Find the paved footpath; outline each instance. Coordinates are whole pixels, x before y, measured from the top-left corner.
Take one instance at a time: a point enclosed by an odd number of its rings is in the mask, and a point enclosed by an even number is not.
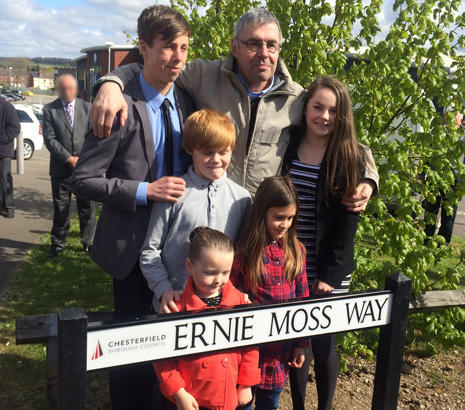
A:
[[[456,219],[454,226],[454,230],[453,235],[460,237],[465,237],[465,202],[463,199],[462,201],[459,205],[458,211]]]
[[[17,269],[31,247],[37,243],[42,235],[50,231],[53,212],[52,205],[50,178],[48,174],[49,158],[49,151],[44,147],[41,151],[36,151],[31,159],[24,162],[25,173],[21,176],[16,173],[17,162],[12,160],[12,168],[15,202],[15,218],[9,219],[0,217],[0,299],[11,277]]]
[[[48,173],[49,167],[49,153],[45,146],[39,151],[35,151],[33,157],[29,160],[24,162],[24,175],[17,175],[17,164],[15,160],[12,161],[12,168],[15,202],[15,218],[7,219],[0,216],[0,301],[8,283],[31,247],[38,243],[40,237],[51,229],[53,215],[50,180]],[[23,104],[45,104],[54,100],[56,96],[36,95],[32,97],[27,97]]]

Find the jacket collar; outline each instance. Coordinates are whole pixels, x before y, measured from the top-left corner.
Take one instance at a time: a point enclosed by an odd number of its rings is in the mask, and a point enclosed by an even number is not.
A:
[[[74,110],[76,102],[76,98],[74,99],[73,100],[73,101],[69,103],[67,103],[60,99],[61,103],[62,103],[63,107],[65,107],[69,104]]]
[[[302,87],[298,84],[294,82],[283,60],[280,57],[278,60],[276,71],[279,77],[280,81],[279,83],[274,85],[272,92],[280,92],[292,95],[299,96],[303,91]],[[232,53],[225,59],[224,59],[222,64],[221,69],[231,75],[238,77],[236,72],[237,60]]]
[[[136,76],[127,86],[124,90],[123,93],[132,99],[134,106],[138,113],[142,124],[143,135],[148,164],[150,168],[151,180],[155,182],[157,173],[156,172],[155,150],[153,137],[153,133],[148,112],[147,105],[141,85],[139,76]]]
[[[165,99],[167,99],[170,103],[171,108],[176,108],[176,103],[174,95],[175,84],[173,83],[169,91],[165,96],[160,93],[149,85],[143,76],[143,72],[141,72],[139,76],[142,90],[147,104],[151,107],[154,112],[157,112]]]
[[[188,279],[183,294],[186,304],[186,310],[189,311],[196,310],[200,310],[206,308],[206,304],[195,294],[194,289],[194,284],[193,279],[191,274]],[[233,286],[231,282],[232,281],[228,281],[222,290],[222,298],[220,306],[233,306],[237,304],[237,299],[234,298]]]

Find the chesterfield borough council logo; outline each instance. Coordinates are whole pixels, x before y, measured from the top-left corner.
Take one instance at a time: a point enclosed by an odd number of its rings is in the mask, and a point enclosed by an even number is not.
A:
[[[103,351],[101,347],[100,343],[98,340],[96,348],[93,354],[91,359],[92,361],[97,359],[103,355]]]

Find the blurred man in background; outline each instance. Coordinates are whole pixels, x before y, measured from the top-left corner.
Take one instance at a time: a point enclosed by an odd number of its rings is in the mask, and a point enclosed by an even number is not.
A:
[[[77,81],[74,76],[66,74],[59,77],[57,88],[59,98],[44,107],[43,128],[44,142],[50,153],[50,171],[54,211],[53,224],[51,234],[51,246],[49,252],[49,257],[55,257],[64,251],[70,224],[70,213],[71,193],[69,180],[76,164],[86,135],[90,129],[90,104],[80,99],[76,99],[78,88]],[[80,224],[81,239],[84,251],[90,252],[92,246],[96,224],[95,213],[95,205],[92,201],[79,199],[77,196],[76,200]]]
[[[3,99],[0,99],[0,198],[1,212],[5,218],[14,218],[14,212],[13,182],[11,172],[11,160],[14,155],[14,139],[19,135],[21,128],[19,119],[15,109],[11,103]]]

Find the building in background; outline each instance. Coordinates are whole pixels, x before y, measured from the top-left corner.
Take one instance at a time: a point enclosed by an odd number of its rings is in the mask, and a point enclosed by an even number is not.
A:
[[[76,75],[78,82],[78,96],[86,101],[90,101],[90,94],[87,87],[87,55],[82,56],[72,61],[76,64]]]
[[[76,67],[60,67],[56,66],[55,65],[53,75],[54,73],[54,85],[58,84],[57,83],[57,79],[62,75],[65,74],[69,74],[75,77],[76,77],[77,73]]]
[[[34,88],[38,88],[42,90],[50,90],[54,88],[54,72],[30,71],[28,79],[27,87]]]
[[[108,42],[107,45],[87,47],[80,51],[86,54],[79,57],[73,61],[76,65],[76,71],[79,87],[79,96],[87,101],[91,101],[91,89],[100,77],[105,75],[116,67],[135,62],[142,62],[142,57],[139,52],[139,48],[131,45],[114,45]]]
[[[17,88],[26,87],[28,79],[28,74],[27,70],[23,69],[16,68],[12,68],[11,73],[11,78],[10,75],[10,71],[8,67],[0,66],[0,83],[8,87],[11,85],[13,88]]]

